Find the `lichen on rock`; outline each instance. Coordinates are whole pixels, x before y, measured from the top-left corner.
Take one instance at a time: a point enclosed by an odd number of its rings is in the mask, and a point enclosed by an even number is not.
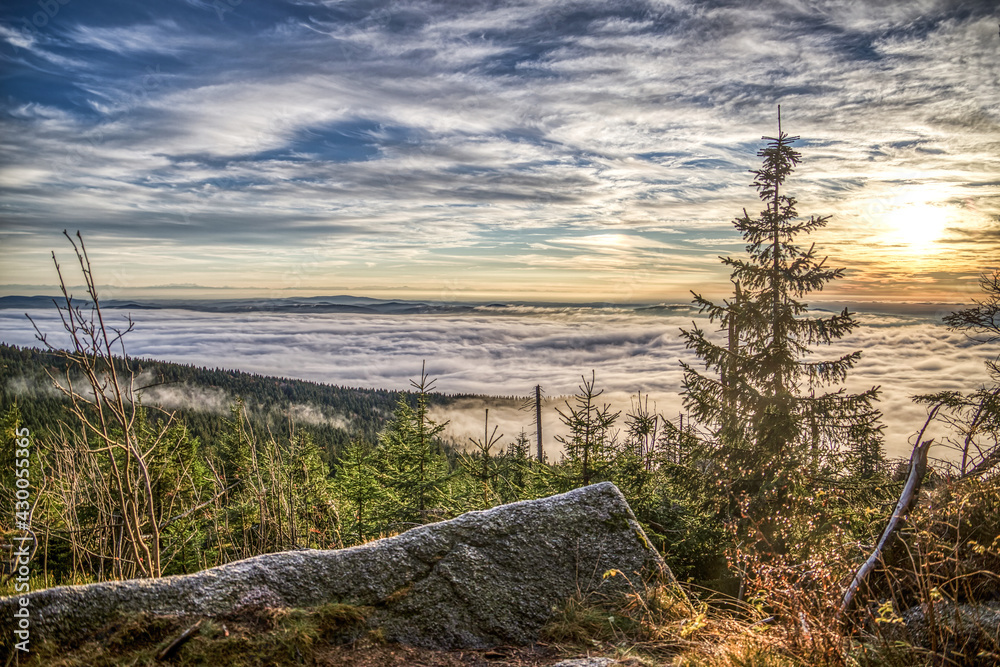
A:
[[[533,642],[555,608],[574,595],[622,596],[652,578],[673,579],[662,558],[651,546],[620,491],[611,483],[600,483],[555,496],[466,513],[454,519],[414,528],[397,536],[346,549],[295,551],[267,554],[191,574],[151,580],[119,581],[48,589],[30,594],[32,639],[59,638],[64,641],[86,636],[122,613],[182,614],[196,616],[221,616],[246,607],[311,607],[334,602],[369,607],[366,629],[380,628],[386,639],[428,648],[485,648],[501,644],[521,644]],[[0,628],[10,621],[17,599],[0,597]],[[609,570],[616,570],[626,576],[604,577]]]

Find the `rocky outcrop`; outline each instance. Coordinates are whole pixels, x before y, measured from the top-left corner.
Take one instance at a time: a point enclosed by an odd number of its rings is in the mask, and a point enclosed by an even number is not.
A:
[[[947,658],[946,663],[970,665],[996,663],[992,662],[1000,652],[1000,603],[994,602],[975,604],[956,604],[949,602],[939,602],[934,605],[933,614],[926,606],[917,605],[902,613],[905,632],[896,632],[898,638]]]
[[[124,612],[217,616],[252,607],[310,607],[334,601],[368,607],[366,628],[380,628],[386,639],[432,648],[477,648],[534,641],[554,609],[578,592],[598,596],[620,596],[651,577],[671,577],[661,557],[650,544],[621,493],[612,483],[602,483],[544,499],[520,502],[462,515],[452,520],[415,528],[399,535],[352,548],[330,551],[310,550],[267,554],[188,575],[47,589],[30,595],[32,641],[54,636],[63,639],[86,636]],[[0,627],[9,623],[16,606],[15,597],[0,599]],[[621,576],[604,576],[610,569],[619,571]]]

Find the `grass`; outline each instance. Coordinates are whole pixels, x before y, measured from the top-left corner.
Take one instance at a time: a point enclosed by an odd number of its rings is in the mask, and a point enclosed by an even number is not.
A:
[[[713,605],[677,585],[642,586],[612,604],[592,596],[576,595],[555,611],[541,634],[539,647],[508,650],[501,665],[550,665],[562,658],[584,654],[611,656],[633,667],[847,667],[907,667],[914,665],[994,664],[995,655],[971,656],[971,661],[917,648],[876,630],[852,630],[837,625],[822,627],[818,618],[771,614],[758,603],[712,600]],[[308,609],[255,609],[220,617],[200,619],[198,631],[167,661],[158,661],[158,654],[199,618],[137,614],[121,617],[79,646],[33,645],[30,659],[5,664],[81,667],[224,665],[247,666],[334,664],[368,666],[419,664],[431,666],[480,665],[498,657],[496,653],[471,651],[455,652],[412,649],[388,643],[378,629],[369,630],[366,621],[371,608],[340,604],[330,604]]]
[[[927,624],[919,631],[905,624],[888,600],[874,618],[865,608],[848,618],[838,617],[839,589],[836,575],[841,561],[829,564],[816,557],[805,564],[785,563],[772,559],[768,567],[760,567],[755,582],[761,589],[746,602],[714,597],[710,603],[672,584],[637,589],[622,602],[610,605],[595,598],[579,595],[567,601],[544,629],[543,639],[560,644],[563,651],[586,650],[633,660],[642,666],[667,665],[674,667],[840,667],[982,666],[1000,664],[997,627],[987,628],[981,621],[972,633],[969,622],[947,611],[955,607],[945,599],[931,600],[931,606],[922,608],[936,612],[936,624]],[[934,577],[934,567],[909,573],[915,588],[926,587],[926,579]],[[1000,603],[994,613],[984,615],[989,625],[1000,616]],[[917,525],[913,530],[931,530]],[[892,577],[892,569],[882,575]]]
[[[368,633],[365,622],[369,608],[343,604],[327,604],[309,609],[266,609],[246,610],[227,616],[201,619],[171,615],[135,614],[124,616],[107,625],[93,637],[79,645],[69,646],[52,643],[33,645],[29,657],[13,664],[61,667],[111,667],[173,664],[180,666],[213,664],[239,667],[248,666],[311,664],[318,650],[362,639],[379,644],[379,633]],[[200,619],[198,631],[166,663],[157,659],[158,654]]]
[[[79,574],[58,579],[52,573],[45,577],[41,574],[33,572],[28,578],[29,591],[36,591],[52,587],[66,585],[80,585],[98,582],[96,578],[87,575]],[[0,598],[20,594],[16,587],[18,583],[14,577],[3,574],[0,578]]]
[[[712,606],[674,585],[660,585],[637,589],[622,602],[612,606],[581,596],[572,597],[553,617],[542,633],[543,639],[558,643],[565,652],[576,648],[586,648],[642,665],[666,665],[692,667],[722,667],[803,665],[802,661],[791,656],[780,642],[775,643],[773,630],[759,613],[745,604],[738,614]]]

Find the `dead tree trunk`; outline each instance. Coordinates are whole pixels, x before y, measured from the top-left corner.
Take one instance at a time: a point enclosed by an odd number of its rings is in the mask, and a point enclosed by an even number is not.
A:
[[[919,434],[910,459],[909,474],[894,511],[875,549],[856,573],[843,598],[839,612],[840,616],[844,614],[850,606],[857,592],[874,568],[917,499],[922,481],[927,469],[928,452],[933,440],[923,440],[924,433],[941,406],[939,404],[933,408]]]
[[[544,462],[544,454],[542,442],[541,398],[541,390],[540,385],[536,385],[535,390],[535,414],[537,441],[537,458],[539,462]]]

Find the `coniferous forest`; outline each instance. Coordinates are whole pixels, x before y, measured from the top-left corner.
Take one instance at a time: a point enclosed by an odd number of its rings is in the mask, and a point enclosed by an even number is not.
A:
[[[603,398],[599,377],[582,368],[579,390],[559,407],[561,457],[541,461],[531,409],[519,434],[499,434],[485,410],[482,435],[464,443],[446,441],[430,410],[462,398],[435,393],[434,378],[421,372],[407,392],[355,389],[128,357],[128,331],[105,327],[83,237],[70,237],[79,265],[60,268],[62,279],[79,270],[88,284],[87,308],[65,296],[60,306],[72,349],[0,347],[0,417],[5,443],[27,426],[34,442],[29,471],[36,494],[27,512],[34,541],[35,590],[54,585],[189,573],[255,555],[300,548],[332,549],[355,545],[470,511],[554,494],[602,481],[614,481],[684,589],[681,598],[647,590],[627,609],[595,612],[580,600],[555,614],[548,637],[553,642],[646,647],[648,664],[997,664],[997,635],[984,630],[1000,610],[1000,367],[988,360],[991,384],[970,393],[938,392],[913,398],[927,409],[927,423],[913,424],[913,453],[909,460],[889,460],[884,456],[878,386],[853,394],[842,387],[862,353],[826,358],[823,348],[860,326],[850,310],[822,317],[808,311],[809,298],[843,275],[808,238],[830,218],[801,215],[786,183],[802,157],[781,128],[757,154],[763,160],[752,181],[760,199],[758,215],[742,212],[733,223],[746,245],[744,253],[721,260],[731,273],[732,293],[719,303],[695,293],[693,302],[714,328],[691,327],[679,333],[699,361],[684,366],[683,400],[691,418],[682,424],[666,419],[637,395],[628,411],[615,411]],[[978,342],[1000,340],[1000,273],[987,273],[976,301],[946,318],[946,325]],[[168,409],[142,400],[150,386],[214,388],[238,398],[224,415],[208,410]],[[15,507],[14,449],[0,449],[0,507]],[[288,406],[307,403],[346,417],[342,424],[297,422]],[[931,430],[957,453],[950,464],[927,459]],[[901,630],[916,610],[925,616],[922,644]],[[4,536],[21,530],[5,512],[0,518]],[[14,592],[8,575],[0,592]]]

